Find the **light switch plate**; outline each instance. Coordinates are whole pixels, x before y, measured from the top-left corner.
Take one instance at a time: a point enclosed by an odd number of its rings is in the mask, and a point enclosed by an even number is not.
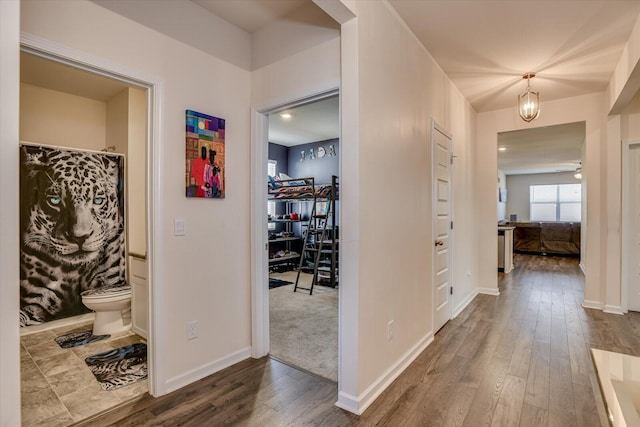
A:
[[[177,236],[185,236],[186,234],[185,226],[185,222],[184,218],[175,218],[174,221],[174,235]]]

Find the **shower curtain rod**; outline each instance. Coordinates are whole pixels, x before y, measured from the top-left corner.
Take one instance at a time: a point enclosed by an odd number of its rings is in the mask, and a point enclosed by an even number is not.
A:
[[[47,148],[63,150],[70,151],[74,151],[92,153],[105,155],[125,157],[125,154],[113,152],[109,152],[102,150],[96,150],[76,148],[66,147],[46,144],[30,142],[26,141],[20,141],[19,144],[21,146],[28,146],[42,148]],[[106,148],[116,147],[115,146],[111,146]]]

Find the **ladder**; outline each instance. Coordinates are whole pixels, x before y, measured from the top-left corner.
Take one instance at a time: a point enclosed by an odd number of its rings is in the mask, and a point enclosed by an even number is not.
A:
[[[338,249],[337,229],[335,225],[336,216],[335,207],[337,177],[333,175],[331,196],[327,199],[328,205],[327,210],[321,213],[317,212],[317,203],[314,202],[310,218],[305,235],[302,252],[294,289],[295,293],[298,289],[307,290],[312,295],[314,287],[318,284],[321,278],[328,279],[330,287],[334,287],[338,284],[337,265],[337,247]],[[299,285],[300,274],[304,267],[306,259],[312,259],[313,271],[313,275],[311,284],[309,288],[305,288]],[[327,254],[329,257],[328,261],[326,258]]]

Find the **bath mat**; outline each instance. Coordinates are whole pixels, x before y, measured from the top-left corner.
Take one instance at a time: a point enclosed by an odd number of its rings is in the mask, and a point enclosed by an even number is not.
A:
[[[110,335],[93,335],[91,329],[83,329],[81,330],[77,330],[54,338],[55,341],[60,347],[65,349],[88,344],[98,341],[106,339],[110,337]]]
[[[90,356],[84,360],[100,384],[103,390],[114,390],[134,383],[147,378],[147,346],[143,343],[138,343]]]
[[[270,278],[269,281],[269,289],[277,288],[277,287],[289,285],[294,283],[287,281],[283,280],[274,278]]]

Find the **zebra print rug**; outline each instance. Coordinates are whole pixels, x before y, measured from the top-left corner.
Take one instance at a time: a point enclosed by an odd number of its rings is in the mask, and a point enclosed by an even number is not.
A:
[[[143,343],[138,343],[90,356],[84,360],[100,384],[103,390],[109,391],[117,389],[147,378],[147,346]]]
[[[91,329],[82,329],[80,330],[76,330],[66,334],[54,338],[54,341],[62,348],[70,348],[83,345],[89,344],[98,341],[106,339],[110,337],[110,335],[93,335]]]

